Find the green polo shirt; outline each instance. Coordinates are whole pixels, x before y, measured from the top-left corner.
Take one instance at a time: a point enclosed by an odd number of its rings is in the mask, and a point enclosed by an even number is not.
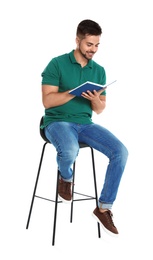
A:
[[[102,85],[106,83],[106,76],[104,68],[91,59],[86,66],[82,68],[80,64],[76,60],[74,56],[74,51],[71,52],[54,58],[52,59],[42,73],[42,85],[51,85],[59,87],[59,92],[63,92],[69,90],[70,90],[87,81],[91,81]],[[45,108],[44,123],[40,128],[43,128],[52,122],[59,121],[72,122],[80,124],[92,124],[92,111],[90,101],[85,99],[82,97],[76,97],[62,105],[46,109]],[[101,94],[106,95],[105,91]]]

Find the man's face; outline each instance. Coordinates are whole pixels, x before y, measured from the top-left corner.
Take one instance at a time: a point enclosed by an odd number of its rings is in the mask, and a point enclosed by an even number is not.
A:
[[[99,44],[100,44],[100,34],[99,36],[89,35],[85,35],[87,36],[83,39],[77,38],[77,42],[78,50],[79,50],[81,55],[88,60],[91,60],[96,52],[97,52]]]

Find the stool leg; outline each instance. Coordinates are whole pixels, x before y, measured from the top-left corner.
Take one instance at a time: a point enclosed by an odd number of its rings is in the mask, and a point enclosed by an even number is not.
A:
[[[98,200],[97,185],[96,177],[95,168],[94,153],[92,146],[91,148],[90,146],[91,150],[92,161],[93,171],[94,183],[95,191],[96,205],[97,207],[98,205]],[[100,239],[101,235],[100,228],[100,225],[97,221],[98,229],[98,236]]]
[[[57,213],[58,199],[58,185],[59,175],[60,173],[58,169],[57,174],[57,180],[56,189],[55,202],[54,217],[53,228],[52,243],[53,247],[55,244],[55,239],[56,227]]]
[[[45,150],[45,149],[47,142],[43,145],[43,147],[42,151],[39,165],[37,175],[35,184],[33,194],[30,208],[27,222],[26,227],[26,229],[28,229],[30,221],[32,210],[35,196],[38,182],[41,168],[44,154]]]
[[[73,167],[73,179],[72,192],[72,197],[71,208],[70,219],[70,223],[72,223],[73,217],[73,205],[74,201],[73,203],[74,193],[74,189],[75,175],[75,168],[76,162],[74,162]]]

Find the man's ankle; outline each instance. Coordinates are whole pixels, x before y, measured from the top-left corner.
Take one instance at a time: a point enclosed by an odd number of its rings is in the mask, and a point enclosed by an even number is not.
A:
[[[100,209],[98,210],[102,213],[106,212],[107,211],[109,210],[107,209],[98,208]]]

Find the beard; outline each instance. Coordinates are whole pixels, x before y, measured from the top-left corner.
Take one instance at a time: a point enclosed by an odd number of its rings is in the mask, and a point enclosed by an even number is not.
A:
[[[89,60],[86,55],[86,53],[83,53],[79,47],[79,51],[82,56],[88,61]]]
[[[92,58],[87,57],[87,54],[82,52],[81,48],[80,47],[79,45],[79,51],[82,56],[88,61],[92,59]],[[95,53],[93,52],[92,52],[93,54]]]

